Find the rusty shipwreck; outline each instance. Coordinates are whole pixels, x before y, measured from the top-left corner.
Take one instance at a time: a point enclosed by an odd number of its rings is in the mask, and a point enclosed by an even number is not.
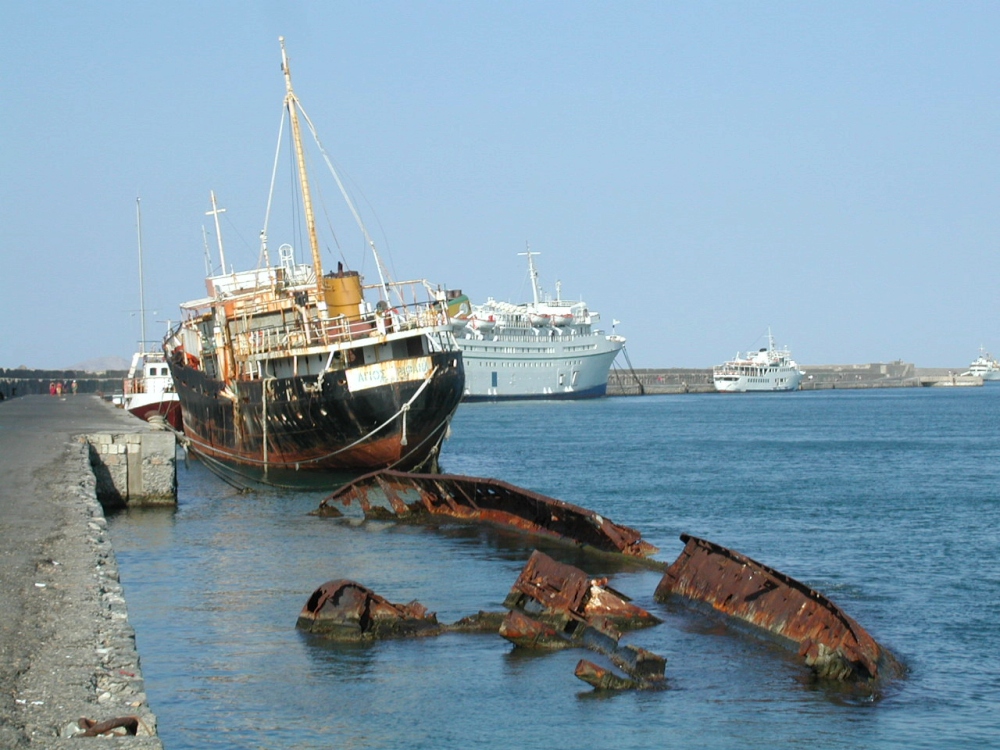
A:
[[[903,669],[892,653],[879,644],[869,633],[826,596],[785,574],[740,553],[704,539],[682,534],[681,539],[686,545],[675,562],[668,568],[654,594],[655,600],[664,601],[673,596],[710,606],[716,611],[754,627],[797,649],[799,655],[816,676],[847,682],[872,684],[880,678],[897,676]]]
[[[207,297],[181,305],[183,321],[166,336],[164,347],[179,398],[189,447],[212,464],[256,481],[291,472],[369,471],[381,468],[435,468],[438,451],[464,390],[464,367],[447,316],[446,291],[424,281],[392,281],[359,214],[317,138],[316,144],[361,232],[363,246],[374,255],[379,283],[365,284],[360,274],[339,263],[337,271],[324,274],[299,122],[303,121],[315,138],[315,130],[293,90],[286,51],[281,40],[282,66],[285,81],[284,114],[289,122],[299,189],[297,198],[313,263],[298,262],[292,245],[279,246],[277,264],[271,263],[265,220],[257,269],[237,272],[227,266],[219,226],[220,209],[211,194],[221,271],[206,278]]]
[[[659,550],[644,540],[637,530],[614,522],[590,510],[495,479],[445,474],[422,474],[387,470],[367,474],[343,486],[322,501],[315,513],[319,515],[342,515],[337,506],[348,507],[356,504],[367,518],[382,519],[394,518],[419,520],[435,517],[449,517],[462,521],[490,524],[569,543],[581,547],[638,559],[649,558]]]

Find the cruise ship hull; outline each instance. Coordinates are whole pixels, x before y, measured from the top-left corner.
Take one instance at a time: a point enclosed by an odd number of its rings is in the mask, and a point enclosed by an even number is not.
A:
[[[564,342],[554,342],[544,337],[536,341],[523,337],[505,339],[502,335],[494,338],[476,339],[460,338],[456,341],[463,354],[466,380],[464,401],[526,400],[531,399],[576,399],[597,398],[605,395],[611,366],[624,341],[601,336],[570,337]]]

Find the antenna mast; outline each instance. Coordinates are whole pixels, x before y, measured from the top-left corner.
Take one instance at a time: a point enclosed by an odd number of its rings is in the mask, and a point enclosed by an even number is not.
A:
[[[539,300],[538,275],[533,263],[532,257],[541,254],[530,251],[530,245],[526,244],[526,253],[518,253],[518,255],[527,256],[529,268],[529,276],[531,280],[534,304],[538,306]]]
[[[220,274],[226,274],[226,266],[219,222],[219,214],[223,213],[227,210],[217,208],[216,198],[213,190],[210,195],[212,206],[212,211],[206,212],[206,215],[213,215],[214,217],[220,260],[222,266]]]

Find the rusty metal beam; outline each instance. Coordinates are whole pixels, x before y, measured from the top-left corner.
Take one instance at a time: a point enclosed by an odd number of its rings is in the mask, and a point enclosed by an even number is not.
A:
[[[484,522],[573,543],[582,546],[638,558],[647,558],[658,552],[657,548],[642,539],[639,531],[612,522],[592,511],[497,480],[456,475],[411,473],[392,471],[382,471],[360,477],[324,499],[315,512],[319,515],[341,515],[337,505],[345,507],[357,504],[367,518],[419,518],[423,516],[446,516],[469,522]]]
[[[891,653],[878,644],[862,627],[825,596],[787,575],[734,551],[708,541],[684,534],[680,536],[686,546],[677,559],[667,570],[653,596],[663,602],[673,594],[710,605],[716,610],[753,625],[796,645],[799,654],[818,676],[845,681],[871,682],[884,671],[893,672],[899,667]]]
[[[657,624],[661,621],[647,611],[631,603],[628,597],[607,586],[607,579],[593,579],[576,567],[558,562],[536,549],[528,560],[504,602],[503,606],[567,623],[573,621],[593,624],[599,619],[621,629],[639,628]]]
[[[590,662],[580,661],[576,675],[598,689],[652,689],[664,687],[666,659],[637,646],[621,645],[619,628],[638,628],[657,624],[661,621],[645,610],[630,603],[627,597],[608,587],[606,579],[592,579],[583,571],[556,561],[535,550],[503,603],[510,611],[500,627],[500,635],[521,647],[537,649],[585,648],[608,657],[613,664],[627,673],[628,678],[623,678]]]

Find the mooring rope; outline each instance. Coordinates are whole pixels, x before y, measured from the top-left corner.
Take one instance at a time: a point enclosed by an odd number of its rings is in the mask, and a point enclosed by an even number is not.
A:
[[[276,482],[260,477],[255,477],[239,471],[237,467],[228,465],[217,459],[201,452],[191,445],[190,451],[202,459],[208,469],[223,481],[238,490],[243,491],[251,489],[251,484],[259,484],[279,489],[298,490],[304,489],[300,486]],[[438,434],[447,429],[448,421],[446,420],[429,434],[414,450],[419,449],[429,441],[435,438]],[[404,457],[402,457],[382,468],[386,470],[392,470],[401,463]],[[246,482],[241,484],[232,479],[233,474]],[[343,484],[338,482],[337,486]],[[320,490],[324,488],[314,488]]]
[[[277,468],[287,467],[319,462],[335,456],[349,450],[366,441],[390,424],[403,414],[402,433],[403,437],[401,444],[406,446],[406,415],[412,404],[429,384],[438,367],[434,365],[428,373],[423,382],[406,403],[402,405],[398,411],[378,426],[348,445],[324,455],[304,460],[291,462],[267,463],[260,459],[251,458],[223,450],[189,435],[187,437],[192,444],[212,451],[217,454],[247,463],[270,466]]]

